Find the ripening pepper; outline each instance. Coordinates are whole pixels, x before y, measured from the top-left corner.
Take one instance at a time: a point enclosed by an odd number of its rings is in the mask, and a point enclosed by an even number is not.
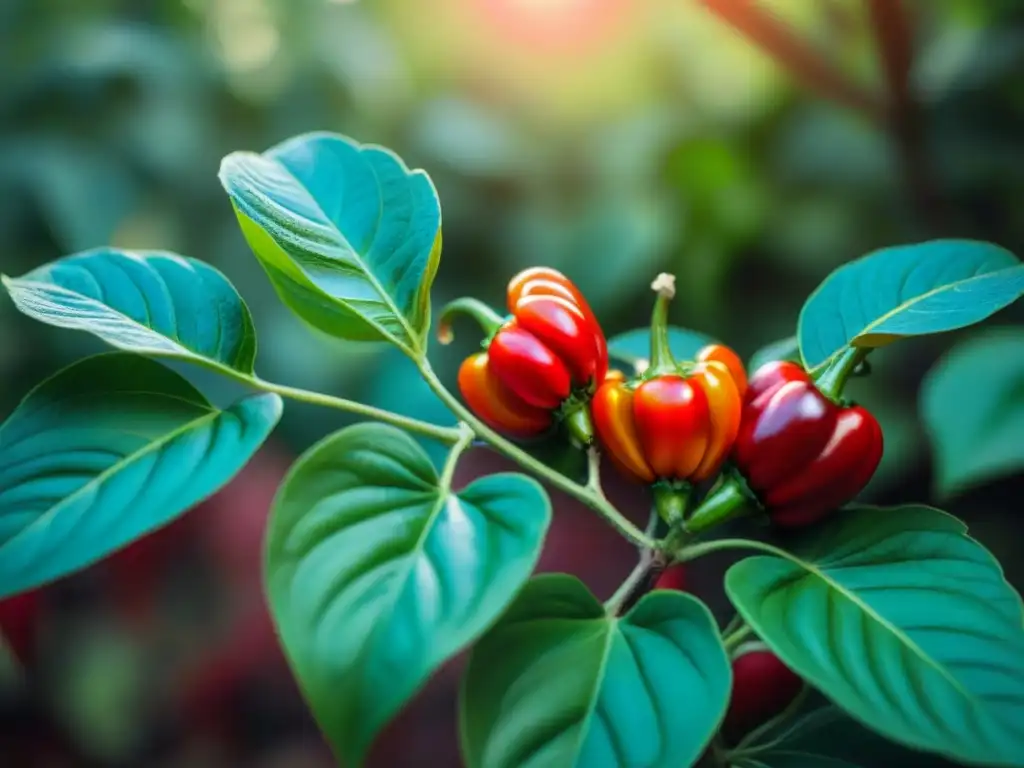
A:
[[[461,299],[451,303],[442,313],[439,336],[443,342],[451,341],[450,318],[457,311],[472,315],[489,334],[484,351],[471,356],[461,365],[458,380],[460,390],[469,407],[489,426],[519,439],[539,436],[549,430],[556,421],[565,420],[573,435],[585,445],[593,441],[588,404],[593,392],[609,371],[606,339],[590,307],[578,289],[563,274],[548,268],[530,268],[512,278],[507,289],[508,318],[502,318],[475,299]]]
[[[786,666],[779,658],[761,643],[753,643],[745,648],[741,647],[732,661],[732,688],[729,706],[723,722],[723,733],[730,742],[735,743],[748,733],[781,714],[797,698],[804,686],[803,680]]]
[[[667,307],[672,295],[671,285],[655,281],[659,294],[652,320],[651,364],[637,381],[627,381],[621,376],[609,376],[594,396],[592,407],[595,430],[605,453],[622,472],[632,479],[655,486],[655,502],[663,518],[672,524],[681,516],[691,484],[703,481],[716,474],[729,453],[740,426],[741,388],[745,383],[742,365],[732,350],[720,345],[710,345],[702,349],[693,363],[677,363],[669,350],[667,332]]]
[[[879,464],[883,450],[882,430],[874,416],[863,407],[838,405],[820,391],[808,373],[796,363],[781,361],[763,365],[751,378],[742,415],[742,422],[732,455],[733,462],[776,525],[793,527],[809,525],[850,500],[867,484]]]

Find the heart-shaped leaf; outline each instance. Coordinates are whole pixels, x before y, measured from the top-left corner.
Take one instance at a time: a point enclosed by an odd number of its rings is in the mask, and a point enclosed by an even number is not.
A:
[[[0,428],[0,597],[35,587],[81,568],[174,519],[227,483],[246,463],[276,425],[282,409],[281,399],[270,394],[247,397],[225,411],[214,408],[184,379],[155,361],[121,352],[94,356],[69,366],[34,389]]]
[[[766,345],[754,353],[748,363],[747,370],[752,374],[765,364],[776,361],[801,361],[797,336],[791,336]]]
[[[716,626],[708,609],[698,599],[680,592],[659,591],[646,595],[622,618],[611,617],[581,582],[567,575],[544,575],[530,582],[498,624],[476,645],[467,670],[460,705],[463,752],[468,768],[508,768],[556,766],[677,768],[692,764],[701,755],[724,715],[731,685],[731,669]]]
[[[486,630],[515,596],[537,562],[551,514],[548,498],[538,483],[521,475],[499,474],[479,479],[455,494],[450,477],[459,453],[454,451],[440,478],[428,456],[406,433],[389,426],[367,422],[340,431],[310,449],[291,470],[275,501],[269,528],[266,573],[269,600],[286,652],[316,717],[344,765],[361,765],[376,735],[439,666]]]
[[[1024,752],[1024,625],[1020,598],[1006,582],[998,564],[986,550],[967,536],[962,522],[928,507],[907,506],[887,509],[861,507],[844,511],[822,535],[806,558],[761,556],[746,559],[729,569],[726,580],[727,593],[749,624],[784,662],[856,718],[892,740],[916,748],[940,752],[974,764],[1019,766]]]
[[[937,240],[918,244],[882,249],[843,266],[833,272],[811,295],[801,311],[798,330],[801,354],[807,369],[819,369],[850,345],[871,348],[883,346],[902,337],[946,332],[980,322],[1024,295],[1024,265],[1009,251],[988,243],[963,240]]]
[[[955,347],[929,373],[922,385],[920,401],[922,418],[934,447],[936,466],[936,483],[940,493],[950,494],[976,484],[1024,469],[1024,328],[1004,328],[982,334]]]
[[[219,177],[232,201],[245,236],[282,300],[300,317],[326,333],[352,340],[390,341],[414,356],[420,352],[430,324],[429,290],[439,263],[441,244],[441,218],[439,202],[431,180],[423,171],[410,171],[398,156],[384,148],[359,144],[345,137],[326,133],[313,133],[295,137],[261,154],[234,152],[223,160]]]
[[[608,341],[608,350],[610,358],[634,367],[628,374],[641,373],[648,367],[650,359],[650,329],[645,327],[619,334]],[[670,326],[668,330],[669,345],[673,355],[678,362],[693,360],[700,349],[709,344],[715,343],[713,339],[701,333],[680,327]]]
[[[165,252],[136,252],[101,248],[66,257],[36,269],[19,278],[1,278],[18,309],[30,317],[54,326],[90,332],[115,347],[142,354],[176,358],[252,376],[257,342],[249,310],[226,277],[212,267],[200,261]]]

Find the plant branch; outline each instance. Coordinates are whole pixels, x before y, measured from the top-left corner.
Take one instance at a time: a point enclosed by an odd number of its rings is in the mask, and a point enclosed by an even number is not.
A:
[[[588,471],[588,478],[586,487],[596,496],[602,498],[606,498],[603,488],[600,471],[600,450],[595,446],[591,446],[587,449]]]
[[[558,472],[548,467],[480,421],[459,399],[452,395],[438,378],[426,359],[416,361],[424,378],[430,388],[457,417],[471,427],[475,435],[538,477],[593,509],[635,545],[652,549],[658,544],[650,535],[646,534],[630,521],[601,494],[597,494],[590,486],[579,484]]]
[[[723,638],[723,644],[728,652],[732,652],[747,638],[754,632],[747,624],[742,624]]]
[[[642,547],[638,563],[613,595],[605,604],[606,613],[610,616],[617,616],[622,608],[636,592],[648,575],[654,563],[655,553],[651,547]],[[648,537],[652,537],[657,527],[659,516],[656,509],[652,509],[645,533]]]
[[[865,0],[887,86],[888,96],[887,118],[891,134],[899,154],[909,192],[923,222],[931,229],[939,229],[944,218],[943,211],[944,205],[936,186],[928,156],[921,108],[910,87],[910,75],[913,63],[913,33],[903,0]]]
[[[439,487],[446,490],[450,490],[455,471],[459,460],[464,451],[470,446],[475,437],[475,434],[470,426],[461,422],[458,429],[461,434],[458,440],[452,447],[447,458],[439,480]]]
[[[246,382],[266,392],[276,393],[286,398],[343,411],[377,420],[419,435],[437,440],[445,444],[456,445],[464,438],[464,431],[456,427],[443,427],[350,400],[269,382],[258,379],[245,379]]]
[[[877,123],[884,122],[884,108],[876,97],[845,74],[820,52],[803,40],[783,22],[758,5],[756,0],[699,0],[709,10],[752,42],[806,86],[823,97],[846,107]]]

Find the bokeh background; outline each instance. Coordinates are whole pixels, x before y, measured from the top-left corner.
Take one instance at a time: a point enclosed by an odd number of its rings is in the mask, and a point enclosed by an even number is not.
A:
[[[863,0],[765,0],[761,4],[857,87],[844,95],[809,70],[780,65],[699,0],[0,0],[0,271],[16,275],[65,254],[100,245],[168,249],[210,261],[233,279],[256,315],[262,377],[445,420],[447,414],[418,383],[414,369],[385,348],[335,342],[306,329],[280,305],[241,237],[216,175],[220,157],[235,149],[262,150],[296,133],[324,128],[389,146],[432,175],[443,201],[445,248],[434,301],[471,293],[500,306],[506,279],[523,267],[545,263],[568,273],[589,297],[611,335],[647,323],[650,278],[664,269],[680,276],[672,320],[727,341],[743,355],[793,332],[801,301],[832,268],[876,248],[938,236],[977,236],[1024,254],[1024,5],[1018,0],[905,0],[913,60],[905,97],[892,111],[884,106],[899,85],[879,59],[878,32]],[[314,440],[346,423],[343,417],[290,403],[274,439],[232,485],[178,522],[79,575],[0,605],[0,620],[11,652],[0,666],[0,764],[6,767],[245,766],[302,768],[332,764],[281,658],[260,594],[260,540],[270,499],[288,463]],[[933,500],[932,464],[915,403],[920,380],[956,335],[900,344],[873,357],[874,375],[854,383],[851,394],[879,413],[888,455],[865,497],[881,502]],[[377,746],[378,766],[458,766],[453,712],[459,661],[440,673]],[[52,330],[21,317],[0,297],[0,415],[44,376],[99,346],[84,335]],[[630,549],[581,509],[556,495],[557,519],[542,567],[575,572],[606,596],[633,564]],[[968,492],[948,504],[1003,561],[1012,581],[1024,582],[1019,476]],[[466,328],[452,347],[433,350],[446,381],[476,340]],[[500,459],[476,449],[459,469],[462,478],[505,467]],[[720,606],[712,563],[695,581]],[[223,383],[189,372],[213,398],[231,396]],[[1000,314],[997,325],[1024,321],[1024,306]],[[613,489],[639,515],[643,502],[627,489]]]

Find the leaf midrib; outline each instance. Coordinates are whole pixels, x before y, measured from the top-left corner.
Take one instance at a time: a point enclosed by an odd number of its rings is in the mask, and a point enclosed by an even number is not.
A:
[[[973,276],[937,287],[903,302],[866,325],[863,329],[854,334],[852,338],[831,353],[820,363],[812,367],[812,371],[818,371],[830,363],[850,345],[857,346],[853,343],[859,338],[866,335],[892,317],[904,311],[915,304],[973,281],[982,280],[1004,272],[1020,269],[1024,265],[1016,264]]]
[[[0,280],[10,292],[12,286],[16,288],[24,286],[38,286],[43,290],[75,297],[106,310],[120,318],[126,323],[160,338],[169,340],[181,352],[175,353],[162,348],[131,346],[115,342],[93,331],[86,331],[100,338],[116,348],[137,353],[144,351],[155,356],[176,357],[199,363],[222,372],[235,378],[242,377],[247,380],[252,379],[252,372],[232,367],[226,363],[202,354],[198,351],[185,346],[181,339],[164,334],[150,326],[143,324],[109,304],[52,282],[0,276]],[[247,328],[246,335],[251,337],[251,328]],[[217,326],[220,333],[219,317]]]
[[[364,276],[381,298],[384,305],[389,308],[398,319],[409,340],[415,342],[419,335],[413,330],[404,314],[393,301],[391,296],[383,287],[365,262],[364,257],[352,244],[330,216],[326,212],[313,194],[284,163],[272,155],[256,155],[264,159],[271,160],[291,178],[297,186],[303,190],[309,200],[354,255]],[[362,319],[374,327],[387,338],[392,339],[396,344],[403,345],[394,335],[371,318],[361,315]],[[384,204],[381,198],[374,237],[375,241],[384,213]],[[323,294],[349,307],[349,302],[345,299],[328,294],[311,280],[309,281]],[[378,192],[382,190],[380,178],[372,163],[366,162],[374,176]],[[359,156],[363,155],[363,149],[356,147]],[[306,279],[310,279],[306,273],[300,268]]]
[[[844,588],[842,584],[829,576],[826,572],[814,565],[787,553],[787,557],[793,565],[806,571],[808,576],[812,574],[818,577],[830,588],[864,611],[866,615],[888,630],[916,656],[920,658],[926,665],[932,667],[960,693],[972,707],[984,711],[982,703],[968,690],[943,666],[929,656],[907,635],[856,595]]]
[[[151,442],[117,462],[62,499],[11,538],[1,547],[0,551],[16,545],[21,539],[44,521],[48,521],[58,514],[69,502],[77,498],[87,490],[91,490],[101,485],[108,479],[139,459],[165,446],[178,437],[208,421],[212,421],[227,411],[210,408],[210,412],[190,421],[175,429],[158,439]]]

